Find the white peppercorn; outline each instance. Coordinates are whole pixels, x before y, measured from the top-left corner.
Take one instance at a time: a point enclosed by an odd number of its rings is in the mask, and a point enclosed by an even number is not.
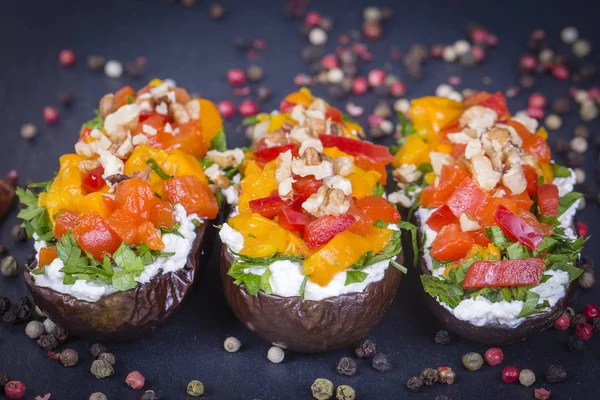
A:
[[[107,400],[107,396],[103,393],[99,392],[96,392],[91,395],[90,394],[89,400]]]
[[[228,337],[224,342],[224,347],[226,351],[231,352],[236,352],[240,349],[241,345],[241,343],[237,338],[233,337]]]
[[[581,137],[575,137],[571,140],[570,145],[571,149],[576,152],[581,154],[586,152],[588,148],[588,142],[585,138]]]
[[[519,378],[519,382],[524,386],[528,387],[532,385],[535,381],[535,375],[531,370],[527,369],[524,369],[520,371]]]
[[[548,129],[553,130],[557,130],[561,128],[562,124],[562,120],[558,115],[554,114],[549,114],[545,119],[545,125]]]
[[[272,346],[268,351],[267,356],[268,360],[272,362],[273,363],[281,363],[284,359],[285,355],[284,351],[280,348],[276,346]]]
[[[591,51],[591,45],[587,40],[583,39],[578,39],[572,46],[572,50],[576,57],[582,58],[587,56]]]
[[[585,172],[583,169],[579,168],[575,168],[574,170],[577,184],[581,184],[584,183],[586,176]]]
[[[110,60],[105,64],[104,69],[104,71],[107,76],[111,78],[119,78],[122,76],[123,72],[123,64],[118,61],[114,60]]]
[[[44,326],[41,322],[37,321],[30,321],[27,325],[25,329],[25,332],[28,337],[32,339],[38,339],[44,332],[45,331]]]
[[[37,134],[37,129],[35,125],[31,123],[27,123],[22,126],[22,127],[20,131],[20,134],[24,139],[29,140],[34,138]]]
[[[579,37],[578,30],[574,27],[565,27],[561,32],[561,40],[567,44],[571,44],[575,42]]]
[[[309,34],[309,40],[311,44],[318,46],[325,44],[327,41],[327,33],[321,28],[316,28],[312,29]]]
[[[451,63],[456,61],[457,57],[456,51],[454,50],[453,46],[446,46],[443,51],[442,56],[443,60],[447,62]]]
[[[10,256],[6,256],[1,262],[0,260],[0,271],[3,276],[8,277],[12,277],[17,275],[18,271],[18,263],[14,257]]]
[[[469,42],[465,40],[459,40],[454,43],[453,48],[456,54],[459,56],[463,55],[467,53],[471,50],[471,46]]]
[[[56,324],[48,318],[43,322],[46,334],[54,335],[56,332],[58,328]]]
[[[581,119],[584,121],[591,121],[598,117],[598,116],[600,112],[597,106],[591,101],[586,102],[582,103],[581,107],[579,111]]]
[[[410,107],[410,101],[404,98],[400,99],[398,99],[394,104],[394,110],[400,112],[405,113],[409,111]]]

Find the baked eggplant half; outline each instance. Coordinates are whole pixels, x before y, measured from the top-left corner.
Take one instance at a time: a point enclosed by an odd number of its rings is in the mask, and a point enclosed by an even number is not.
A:
[[[576,176],[573,171],[552,162],[546,131],[522,111],[511,117],[503,95],[480,92],[460,102],[438,97],[427,97],[413,100],[409,113],[412,119],[402,147],[396,155],[394,175],[401,189],[389,197],[410,207],[419,228],[423,254],[420,262],[421,278],[427,302],[433,312],[447,328],[468,339],[490,345],[505,345],[522,340],[533,334],[549,327],[566,308],[574,288],[575,281],[583,271],[579,266],[580,253],[586,240],[573,232],[574,216],[582,195],[573,191]]]
[[[202,260],[207,259],[203,246],[213,220],[219,212],[219,203],[214,191],[220,189],[204,172],[217,169],[223,174],[236,170],[239,162],[224,151],[223,130],[217,130],[221,121],[213,104],[203,99],[191,99],[185,90],[156,79],[136,93],[129,86],[101,98],[97,117],[83,126],[73,154],[61,156],[59,172],[51,181],[18,190],[18,196],[25,207],[19,214],[29,236],[35,238],[36,260],[25,274],[26,284],[38,306],[58,325],[76,335],[106,340],[132,339],[167,320],[180,306],[192,288]]]
[[[269,343],[298,352],[324,352],[350,345],[363,337],[380,322],[393,299],[404,271],[400,229],[415,227],[402,221],[396,208],[384,198],[385,167],[393,158],[387,148],[359,140],[357,131],[346,125],[340,112],[303,89],[284,99],[280,114],[258,116],[257,126],[264,131],[256,135],[252,150],[246,154],[244,170],[233,212],[219,232],[222,241],[221,272],[226,297],[236,316],[252,331]]]

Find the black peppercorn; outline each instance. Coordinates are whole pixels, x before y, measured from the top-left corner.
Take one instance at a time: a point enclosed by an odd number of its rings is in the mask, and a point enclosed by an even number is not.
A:
[[[160,398],[154,391],[150,390],[148,390],[142,395],[141,400],[159,400]]]
[[[129,77],[134,78],[138,78],[144,74],[145,68],[144,64],[137,61],[137,60],[133,60],[128,62],[125,64],[125,71]]]
[[[89,350],[91,355],[93,359],[97,359],[100,354],[103,353],[107,353],[108,349],[102,344],[98,343],[95,343],[91,345]]]
[[[117,362],[116,361],[114,354],[110,353],[100,353],[97,359],[106,361],[113,365]]]
[[[570,351],[575,352],[582,350],[586,348],[586,342],[579,335],[575,334],[574,334],[569,337],[568,344],[568,346]]]
[[[445,395],[440,395],[436,396],[434,400],[451,400],[451,398]]]
[[[596,317],[594,318],[592,323],[594,330],[599,331],[600,331],[600,317]]]
[[[221,4],[217,3],[211,5],[209,11],[210,18],[217,21],[222,19],[226,15],[226,11],[225,7]]]
[[[546,371],[546,378],[548,381],[553,383],[565,381],[567,377],[567,373],[565,368],[563,366],[551,364]]]
[[[328,95],[332,98],[336,100],[339,100],[343,98],[346,94],[345,90],[344,89],[341,85],[329,85],[328,88]]]
[[[250,49],[251,44],[250,40],[247,39],[242,37],[236,36],[233,40],[233,46],[238,50],[244,52]]]
[[[0,297],[0,315],[2,315],[7,311],[9,310],[11,306],[11,302],[10,301],[7,297],[1,296]]]
[[[576,326],[587,321],[587,319],[584,314],[580,313],[574,315],[571,321],[571,326],[577,327]]]
[[[37,342],[39,346],[43,348],[45,350],[49,351],[53,350],[58,347],[59,344],[57,340],[54,336],[50,335],[46,334],[48,335],[44,335],[40,336]]]
[[[320,48],[316,46],[311,45],[307,45],[302,49],[301,54],[302,59],[307,63],[311,63],[319,61],[322,53]]]
[[[17,319],[17,323],[21,323],[29,321],[31,317],[32,312],[32,308],[31,305],[22,305],[16,310],[15,315]]]
[[[375,342],[369,339],[366,339],[356,348],[355,353],[358,358],[373,358],[376,353],[376,346]]]
[[[18,323],[18,320],[15,314],[11,311],[8,311],[3,314],[3,319],[2,317],[3,322],[9,325],[14,325]]]
[[[357,369],[356,363],[352,358],[348,357],[344,357],[339,360],[339,361],[337,365],[336,370],[340,375],[352,376],[356,373],[356,369]]]
[[[63,105],[67,107],[73,104],[74,98],[73,100],[73,96],[71,92],[65,92],[59,92],[58,96],[59,102]]]
[[[386,354],[382,353],[378,353],[373,357],[372,364],[373,368],[379,371],[380,372],[387,372],[391,370],[392,368],[392,364],[390,360],[388,358]]]
[[[570,146],[568,141],[562,138],[558,138],[555,143],[555,148],[557,152],[561,153],[565,152],[569,150]]]
[[[67,342],[70,336],[69,332],[62,328],[58,327],[57,327],[56,331],[53,335],[60,343],[64,343]]]
[[[27,240],[27,234],[25,228],[23,227],[19,224],[16,225],[15,224],[11,230],[11,236],[14,242],[21,242]]]
[[[439,381],[439,375],[437,370],[432,368],[427,368],[421,372],[420,377],[421,380],[425,385],[430,386]]]
[[[435,336],[434,341],[436,344],[446,345],[450,343],[451,339],[449,333],[445,330],[441,330],[437,332]]]
[[[407,382],[407,386],[408,390],[415,393],[420,391],[422,386],[423,386],[423,381],[418,377],[414,376],[410,378],[409,378]]]
[[[571,167],[575,167],[580,166],[583,162],[583,155],[574,151],[569,151],[566,156],[566,162],[567,166]]]
[[[570,108],[570,103],[568,98],[564,97],[559,97],[552,102],[552,111],[558,114],[565,114],[569,112]]]
[[[3,390],[7,383],[11,381],[12,380],[8,374],[4,372],[0,372],[0,389],[1,389]],[[0,390],[0,394],[2,391]]]

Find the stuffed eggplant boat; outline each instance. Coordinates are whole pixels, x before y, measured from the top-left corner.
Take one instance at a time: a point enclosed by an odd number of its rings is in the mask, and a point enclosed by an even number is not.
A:
[[[402,142],[403,146],[396,155],[394,175],[402,189],[390,197],[406,204],[414,201],[413,210],[420,229],[423,248],[421,279],[428,303],[436,316],[450,329],[471,340],[493,345],[502,345],[521,340],[533,333],[548,328],[565,309],[577,277],[584,271],[577,265],[585,239],[575,235],[573,218],[582,194],[573,191],[575,180],[574,172],[552,162],[546,131],[534,120],[521,113],[511,118],[503,95],[482,93],[466,98],[463,103],[436,97],[415,99],[409,112],[413,123]]]
[[[298,352],[323,352],[346,346],[361,339],[380,322],[393,299],[403,273],[400,228],[410,225],[401,222],[398,210],[383,197],[382,171],[393,158],[387,148],[358,140],[356,130],[343,132],[347,129],[340,113],[304,89],[294,95],[304,100],[271,116],[259,116],[267,128],[248,153],[244,164],[239,196],[230,219],[221,227],[222,250],[221,271],[226,297],[235,314],[248,328],[269,343]]]
[[[29,235],[35,239],[36,260],[25,275],[26,284],[36,304],[56,323],[73,334],[108,340],[130,339],[163,322],[178,309],[192,287],[202,258],[202,246],[208,227],[219,211],[217,199],[210,186],[199,157],[221,155],[224,139],[220,117],[213,104],[203,99],[191,99],[185,90],[157,80],[135,93],[129,86],[103,97],[96,118],[83,125],[74,153],[61,156],[59,172],[51,181],[17,193],[25,207],[19,214]]]

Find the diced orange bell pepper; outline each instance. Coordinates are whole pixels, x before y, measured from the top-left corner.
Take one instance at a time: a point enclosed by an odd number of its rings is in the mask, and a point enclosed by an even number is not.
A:
[[[266,197],[278,189],[278,185],[275,179],[275,172],[277,168],[277,164],[275,160],[266,164],[262,170],[254,161],[249,161],[246,166],[244,178],[242,179],[240,184],[241,188],[241,194],[239,198],[238,207],[240,211],[247,210],[249,207],[249,201],[255,199]]]
[[[130,245],[133,245],[137,243],[137,239],[138,225],[140,225],[142,221],[141,219],[136,217],[121,209],[117,209],[106,221],[110,227],[121,239],[123,241]]]
[[[155,227],[160,228],[171,229],[175,225],[176,221],[172,206],[169,202],[156,198],[151,209],[149,219]]]
[[[372,170],[378,172],[381,176],[378,182],[384,185],[387,183],[387,172],[385,163],[378,163],[373,161],[367,157],[362,155],[356,155],[355,158],[355,165],[364,170]]]
[[[244,239],[244,245],[240,253],[254,257],[267,257],[272,255],[277,252],[293,255],[301,255],[297,253],[288,253],[300,250],[302,247],[297,240],[294,246],[290,242],[290,238],[294,237],[293,234],[287,231],[278,224],[278,222],[263,217],[259,214],[246,210],[229,220],[228,224],[243,235]]]
[[[405,143],[395,155],[395,159],[392,164],[396,168],[397,168],[404,164],[410,164],[419,165],[423,162],[429,162],[429,154],[431,150],[430,146],[426,143],[424,139],[418,135],[411,135],[406,138]]]
[[[352,195],[358,199],[363,197],[372,195],[375,188],[381,177],[380,173],[372,170],[366,171],[359,167],[355,165],[354,170],[351,174],[346,177],[351,182],[352,186]]]
[[[484,203],[488,197],[487,193],[482,189],[470,178],[465,178],[456,188],[446,203],[450,209],[457,218],[464,212],[473,217],[477,211]]]
[[[397,208],[384,198],[376,196],[366,196],[355,201],[356,206],[365,213],[373,220],[376,221],[380,220],[388,224],[395,224],[399,222],[401,218]]]
[[[468,252],[474,244],[474,240],[472,236],[465,232],[462,232],[458,224],[450,224],[442,228],[432,243],[430,254],[439,261],[457,261],[463,258]]]
[[[172,204],[181,203],[188,214],[196,214],[202,218],[214,219],[217,215],[219,211],[218,204],[216,198],[208,185],[204,184],[195,176],[180,176],[169,179],[164,182],[164,188],[167,198]]]
[[[556,184],[546,183],[539,186],[538,193],[538,198],[537,200],[541,215],[548,216],[556,217],[558,213],[559,199],[559,193]]]
[[[413,100],[409,112],[415,128],[419,135],[425,138],[429,138],[433,139],[437,133],[454,123],[460,116],[464,109],[462,103],[445,98],[429,96]]]
[[[535,134],[530,132],[527,128],[517,121],[513,120],[510,120],[506,123],[514,128],[523,141],[522,147],[524,151],[530,154],[539,162],[549,163],[551,160],[551,152],[546,140]]]
[[[81,196],[76,197],[76,209],[79,213],[84,214],[88,212],[93,211],[99,214],[102,218],[106,218],[110,215],[111,211],[108,207],[107,203],[104,199],[106,196],[101,192],[96,192]]]
[[[174,149],[178,149],[197,158],[201,158],[205,156],[208,148],[210,145],[203,140],[204,137],[202,132],[201,121],[189,121],[188,123],[182,124],[178,124],[173,128],[181,130],[178,134],[174,136],[174,145],[166,149],[169,151],[173,151]]]
[[[212,140],[216,135],[216,134],[223,129],[223,120],[215,104],[208,100],[204,99],[196,99],[200,106],[200,122],[201,132],[204,139],[205,148],[209,148]]]
[[[101,261],[104,254],[113,254],[118,248],[122,242],[120,238],[96,212],[90,212],[80,217],[80,223],[72,229],[72,233],[79,246],[85,251],[90,253],[96,260]]]
[[[151,209],[154,203],[155,197],[154,192],[149,183],[138,179],[128,179],[118,183],[115,194],[115,200],[118,208],[123,210],[131,215],[146,221],[149,218]]]
[[[137,245],[144,243],[152,250],[160,250],[164,249],[164,243],[161,237],[160,231],[149,221],[145,221],[137,227]]]
[[[116,92],[114,94],[113,102],[114,100],[113,106],[115,110],[121,107],[130,103],[129,99],[133,99],[135,95],[135,91],[129,86],[124,86]]]
[[[181,88],[177,87],[172,89],[175,94],[175,98],[176,102],[182,104],[186,104],[191,101],[191,97],[188,92],[185,88]]]
[[[78,221],[78,215],[67,210],[64,210],[56,217],[53,229],[54,236],[59,240],[61,240],[64,234],[68,231],[73,229],[77,225]]]
[[[38,264],[40,268],[41,268],[52,263],[58,256],[57,254],[57,250],[56,246],[50,246],[52,247],[47,247],[41,248],[39,255],[39,260]]]
[[[468,177],[467,171],[459,165],[443,165],[438,185],[430,185],[424,188],[420,196],[420,204],[425,207],[439,207],[445,204],[452,194],[458,185],[460,185],[464,179]]]

